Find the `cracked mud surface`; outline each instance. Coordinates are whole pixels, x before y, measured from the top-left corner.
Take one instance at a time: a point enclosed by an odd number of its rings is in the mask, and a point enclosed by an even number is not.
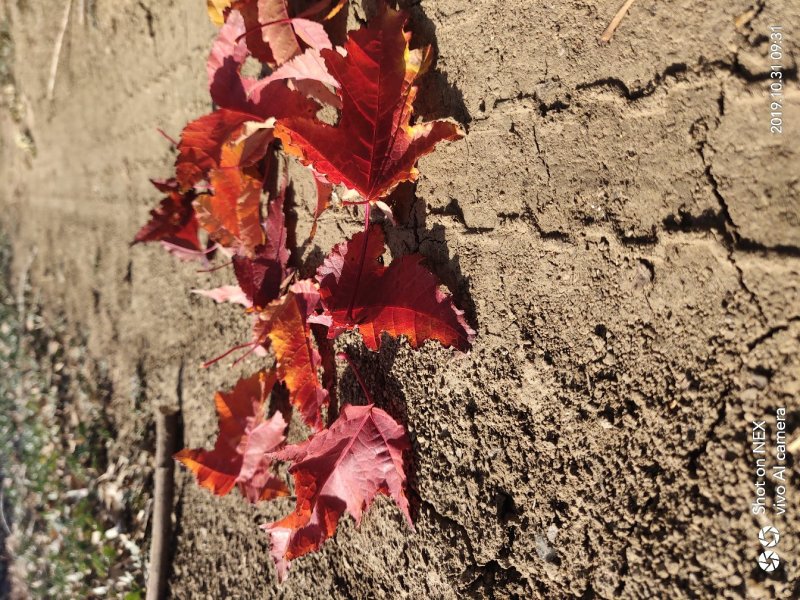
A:
[[[757,568],[759,519],[748,513],[753,494],[748,424],[786,406],[791,440],[800,428],[800,262],[800,90],[797,73],[800,9],[792,2],[636,1],[608,47],[596,41],[618,7],[617,2],[561,3],[423,0],[412,7],[414,33],[438,44],[438,73],[427,76],[419,107],[423,116],[454,116],[469,135],[421,161],[416,201],[388,239],[394,256],[419,250],[452,290],[480,335],[470,356],[458,358],[432,344],[416,354],[402,341],[358,358],[379,401],[405,420],[414,442],[415,532],[408,531],[392,504],[380,500],[358,530],[349,519],[320,554],[296,561],[287,585],[277,589],[265,539],[256,526],[289,510],[289,502],[251,508],[236,496],[214,500],[181,472],[171,590],[176,598],[456,598],[685,598],[786,598],[799,596],[800,523],[796,506],[780,521],[782,570],[768,577]],[[112,362],[121,447],[142,433],[156,404],[183,404],[185,444],[200,447],[216,435],[212,393],[239,375],[224,368],[202,371],[194,366],[242,340],[247,326],[236,311],[189,296],[188,289],[228,283],[226,271],[200,275],[154,248],[128,248],[127,243],[155,200],[146,178],[168,175],[171,156],[156,126],[175,134],[186,121],[208,110],[203,64],[212,31],[201,2],[86,2],[87,14],[69,30],[53,105],[44,101],[44,92],[61,2],[8,2],[16,50],[14,72],[21,99],[21,122],[5,121],[2,147],[3,227],[13,233],[17,261],[39,249],[30,277],[54,312],[64,312],[89,340],[90,350]],[[766,33],[775,21],[793,36],[785,58],[787,131],[783,137],[768,135]],[[316,242],[322,251],[359,227],[357,216],[325,214]],[[132,387],[143,385],[151,406],[134,411]],[[344,377],[342,399],[358,398],[354,381]],[[28,127],[36,149],[14,141]],[[798,466],[789,461],[797,501]],[[736,18],[750,11],[751,18],[737,29]],[[301,228],[310,215],[300,207]]]

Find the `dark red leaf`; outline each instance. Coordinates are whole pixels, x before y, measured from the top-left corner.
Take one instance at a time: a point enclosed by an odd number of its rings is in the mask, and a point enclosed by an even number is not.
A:
[[[385,196],[401,182],[415,180],[418,174],[415,164],[420,157],[432,151],[440,140],[460,138],[462,134],[456,124],[450,121],[437,121],[412,125],[411,120],[417,88],[413,83],[430,62],[430,50],[408,50],[409,36],[403,31],[408,15],[383,6],[369,26],[351,33],[345,46],[346,56],[334,50],[321,50],[328,70],[340,84],[343,106],[338,124],[333,127],[314,118],[296,117],[279,118],[275,133],[283,142],[287,152],[296,156],[322,174],[333,184],[342,184],[356,191],[366,200],[375,201]]]
[[[162,199],[158,207],[150,211],[150,219],[136,234],[133,243],[161,241],[195,251],[203,251],[198,236],[198,225],[192,204],[196,196],[193,190],[183,193],[179,191],[179,187],[175,178],[163,181],[152,181],[153,185],[161,191],[167,193],[166,197]]]
[[[367,232],[359,232],[349,241],[338,244],[317,271],[322,303],[325,310],[323,317],[312,320],[330,324],[329,336],[333,337],[345,330],[358,329],[366,346],[372,350],[380,349],[381,334],[385,332],[395,337],[405,335],[413,348],[417,348],[428,339],[438,340],[442,345],[466,351],[470,346],[476,334],[463,319],[463,312],[455,307],[451,296],[440,291],[436,277],[421,265],[424,258],[420,255],[406,255],[395,260],[386,268],[378,261],[384,252],[384,236],[380,227],[374,226]]]

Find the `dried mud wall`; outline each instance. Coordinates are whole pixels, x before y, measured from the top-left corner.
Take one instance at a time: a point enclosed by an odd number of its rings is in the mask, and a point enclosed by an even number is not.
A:
[[[289,511],[289,500],[252,508],[234,494],[218,501],[179,473],[171,594],[177,598],[339,598],[796,597],[800,532],[797,510],[776,525],[785,530],[781,570],[768,577],[756,567],[758,519],[748,512],[753,493],[749,421],[774,418],[775,406],[786,406],[790,431],[800,426],[800,92],[797,76],[800,7],[789,1],[636,1],[608,47],[596,43],[619,2],[425,0],[413,3],[411,27],[420,41],[436,41],[439,62],[421,90],[420,114],[456,117],[469,135],[421,161],[422,178],[405,224],[388,236],[393,255],[419,251],[453,291],[479,333],[473,352],[460,358],[433,345],[412,353],[404,341],[358,357],[378,400],[404,418],[414,443],[414,533],[391,504],[380,499],[358,530],[349,519],[320,554],[297,560],[286,585],[278,589],[260,524]],[[201,275],[155,248],[127,246],[156,198],[146,179],[168,175],[172,157],[156,126],[176,135],[184,123],[209,109],[203,62],[213,33],[201,1],[76,1],[64,44],[53,103],[45,100],[49,64],[64,2],[5,0],[14,42],[15,110],[3,115],[1,225],[13,237],[17,274],[33,258],[30,283],[50,311],[65,313],[112,373],[119,452],[139,453],[156,405],[181,406],[186,445],[207,445],[217,433],[211,394],[233,383],[238,373],[222,366],[203,372],[197,365],[243,339],[247,326],[234,308],[213,306],[187,292],[229,282],[227,271]],[[784,136],[769,135],[767,33],[772,23],[788,31]],[[326,214],[316,242],[322,251],[360,227],[356,215]],[[341,397],[359,401],[357,386],[349,375],[342,380]],[[309,207],[299,206],[300,227],[308,224]]]

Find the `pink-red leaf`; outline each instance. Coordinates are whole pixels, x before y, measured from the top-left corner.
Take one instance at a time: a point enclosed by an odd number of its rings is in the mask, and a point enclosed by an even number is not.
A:
[[[195,449],[185,449],[174,456],[195,474],[198,484],[219,496],[227,495],[236,485],[248,501],[253,502],[288,495],[288,491],[282,480],[271,474],[270,469],[272,461],[268,454],[278,448],[285,440],[286,422],[279,411],[270,418],[266,417],[267,399],[275,382],[275,374],[261,371],[249,378],[240,380],[231,392],[218,392],[215,398],[216,407],[219,420],[219,434],[213,450]]]
[[[429,64],[430,54],[428,50],[408,50],[409,36],[403,31],[408,15],[383,6],[369,26],[351,33],[345,46],[346,56],[334,50],[321,50],[328,70],[340,84],[343,105],[339,122],[334,127],[313,118],[290,117],[279,119],[275,133],[283,142],[287,152],[296,156],[322,174],[333,184],[342,184],[356,191],[366,200],[375,201],[387,195],[401,182],[416,180],[418,173],[415,164],[420,157],[432,151],[440,140],[460,138],[462,134],[455,123],[448,121],[437,121],[412,125],[411,120],[417,88],[414,84],[418,75]]]
[[[293,79],[299,90],[305,94],[327,103],[342,106],[337,96],[324,86],[339,87],[338,82],[329,74],[318,50],[308,49],[303,53],[290,60],[263,79],[257,81],[249,89],[249,93],[254,96],[261,94],[263,89],[276,81],[289,79]],[[318,84],[318,88],[308,89],[308,83]],[[319,88],[327,91],[322,93]]]
[[[396,502],[409,524],[413,529],[406,492],[406,477],[403,453],[411,447],[405,429],[384,411],[371,404],[366,406],[345,406],[336,422],[328,429],[319,432],[306,441],[283,449],[272,455],[275,459],[293,462],[290,471],[294,478],[297,501],[295,511],[280,521],[264,526],[271,536],[271,554],[276,564],[281,581],[286,578],[290,561],[318,549],[326,540],[334,535],[340,517],[347,511],[359,525],[362,515],[378,494],[390,496]]]
[[[329,37],[322,24],[315,21],[303,18],[295,18],[290,21],[297,37],[301,39],[309,48],[319,50],[332,47]]]
[[[219,32],[213,44],[206,66],[210,92],[212,100],[219,107],[249,112],[252,108],[248,103],[246,91],[249,84],[254,84],[255,80],[245,80],[240,74],[241,67],[250,53],[244,41],[237,39],[245,33],[244,19],[239,11],[233,9]]]
[[[209,298],[218,303],[226,303],[239,304],[247,308],[251,307],[252,304],[240,287],[236,285],[227,285],[208,290],[198,289],[192,290],[192,293]]]
[[[386,268],[378,261],[384,252],[384,236],[380,227],[374,226],[367,232],[360,232],[351,239],[336,246],[317,271],[322,303],[325,311],[321,321],[330,324],[329,336],[334,337],[344,330],[358,329],[366,346],[372,350],[380,349],[381,334],[385,332],[395,337],[405,335],[412,347],[417,348],[428,339],[438,340],[442,345],[464,351],[468,350],[476,334],[464,321],[463,312],[455,307],[451,296],[440,291],[436,277],[422,266],[423,257],[419,255],[406,255],[395,260]]]
[[[318,106],[298,91],[291,90],[283,83],[270,86],[277,78],[267,81],[243,77],[240,70],[250,53],[244,37],[247,30],[245,20],[239,10],[231,10],[225,25],[221,28],[213,46],[206,65],[210,92],[213,102],[219,107],[251,115],[250,120],[265,120],[271,117],[304,116],[311,117],[317,112]],[[320,35],[319,31],[313,30],[316,35]]]

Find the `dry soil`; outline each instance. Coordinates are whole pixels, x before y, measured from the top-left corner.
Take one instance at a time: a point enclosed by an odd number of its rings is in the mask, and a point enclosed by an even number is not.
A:
[[[470,355],[458,357],[432,344],[414,353],[403,340],[358,357],[379,402],[403,417],[412,436],[415,531],[410,531],[391,502],[379,500],[358,530],[348,518],[321,553],[295,561],[289,582],[278,588],[260,523],[287,513],[289,500],[252,508],[234,494],[219,501],[180,472],[170,590],[175,598],[787,598],[800,596],[800,481],[795,460],[789,457],[789,511],[774,523],[784,534],[778,548],[783,566],[770,576],[757,568],[759,519],[748,511],[755,494],[750,421],[775,422],[775,407],[785,406],[791,441],[800,431],[800,92],[797,76],[800,6],[789,0],[636,0],[609,46],[597,40],[621,4],[620,0],[515,1],[424,0],[410,3],[414,35],[437,46],[436,70],[423,81],[419,112],[426,117],[453,116],[468,130],[465,138],[420,161],[421,178],[404,224],[388,234],[393,255],[421,251],[465,309],[479,336]],[[203,63],[214,31],[201,0],[75,0],[51,103],[46,100],[48,73],[64,0],[5,0],[5,11],[14,43],[12,88],[6,87],[0,199],[3,228],[12,235],[17,271],[37,248],[30,275],[48,310],[65,315],[88,338],[89,352],[110,362],[117,438],[111,453],[132,453],[159,404],[182,407],[186,445],[208,445],[216,434],[212,391],[232,385],[238,373],[223,366],[203,372],[197,365],[242,340],[248,327],[237,311],[188,294],[190,289],[229,283],[228,271],[202,275],[156,248],[127,246],[157,198],[147,178],[168,176],[173,154],[155,127],[176,135],[187,121],[210,110]],[[783,136],[769,134],[769,25],[784,26],[785,123]],[[324,215],[316,242],[322,252],[358,227],[358,217],[341,210]],[[362,401],[351,375],[343,377],[341,398]],[[351,26],[364,16],[360,4],[349,8]],[[301,228],[310,214],[300,206]],[[148,401],[135,403],[142,386]],[[340,343],[358,348],[354,336]]]

